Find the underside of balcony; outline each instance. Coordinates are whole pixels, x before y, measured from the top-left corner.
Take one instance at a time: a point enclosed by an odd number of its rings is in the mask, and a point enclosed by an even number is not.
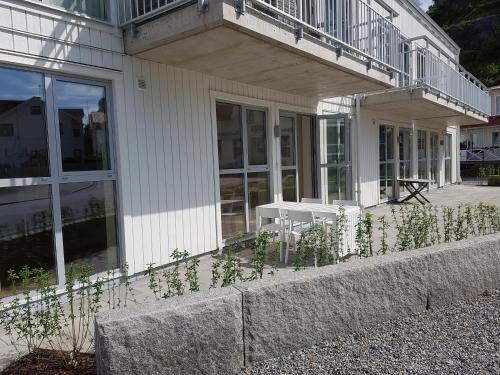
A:
[[[374,93],[368,94],[362,97],[361,104],[363,108],[380,112],[390,115],[391,119],[406,122],[410,120],[414,120],[427,124],[432,127],[440,128],[450,126],[477,124],[488,122],[488,118],[479,112],[468,109],[460,103],[423,87],[418,87],[414,88],[405,88],[389,90],[384,92]]]
[[[247,7],[244,14],[240,14],[235,10],[234,1],[224,0],[210,0],[208,12],[200,13],[196,4],[190,5],[157,15],[155,19],[149,19],[125,30],[125,44],[127,53],[134,56],[248,84],[264,87],[288,93],[321,99],[363,92],[375,91],[394,87],[395,81],[392,74],[375,62],[368,63],[366,58],[326,41],[321,35],[307,30],[297,39],[296,26],[282,18],[271,17],[266,11]]]

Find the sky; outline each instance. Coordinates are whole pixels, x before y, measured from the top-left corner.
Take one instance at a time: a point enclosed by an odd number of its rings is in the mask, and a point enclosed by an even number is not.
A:
[[[430,6],[431,5],[433,4],[433,0],[416,0],[417,4],[423,9],[426,11],[427,11]]]

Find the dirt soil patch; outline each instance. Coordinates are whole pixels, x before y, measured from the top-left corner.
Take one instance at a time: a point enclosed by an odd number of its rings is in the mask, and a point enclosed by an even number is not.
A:
[[[42,349],[38,349],[32,353],[24,356],[11,364],[0,373],[0,375],[31,375],[35,374],[40,375],[96,375],[96,368],[95,355],[84,353],[79,355],[77,368],[69,365],[68,364],[69,353],[58,351]]]

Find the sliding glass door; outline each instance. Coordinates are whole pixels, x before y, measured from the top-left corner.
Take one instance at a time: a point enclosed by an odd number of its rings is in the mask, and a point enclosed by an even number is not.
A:
[[[387,201],[395,198],[395,191],[394,148],[394,127],[386,125],[380,125],[379,132],[379,181],[380,201]]]
[[[348,120],[344,117],[319,117],[318,122],[319,127],[318,138],[320,158],[319,157],[320,181],[321,195],[324,201],[330,203],[334,200],[347,200],[351,199],[352,190],[351,175],[350,133],[349,124]]]
[[[236,104],[217,102],[216,106],[219,166],[220,192],[222,235],[223,239],[227,239],[237,237],[255,230],[255,210],[256,206],[269,203],[270,199],[268,154],[267,145],[267,122],[265,110]]]

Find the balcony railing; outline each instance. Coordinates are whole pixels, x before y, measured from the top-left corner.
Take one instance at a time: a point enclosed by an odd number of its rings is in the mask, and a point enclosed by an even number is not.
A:
[[[388,18],[383,16],[362,0],[254,0],[249,3],[255,8],[265,7],[279,17],[283,17],[285,22],[293,24],[297,28],[301,28],[308,34],[319,37],[326,42],[367,61],[373,62],[392,71],[398,71],[400,64],[400,46],[402,39],[400,31]]]
[[[404,87],[419,86],[426,86],[438,92],[447,98],[459,104],[479,112],[485,115],[491,115],[491,101],[488,90],[481,82],[463,68],[442,59],[427,48],[417,48],[403,52],[400,86]]]
[[[461,156],[461,161],[476,162],[500,162],[500,147],[496,147],[492,146],[494,147],[472,148],[459,151]]]

